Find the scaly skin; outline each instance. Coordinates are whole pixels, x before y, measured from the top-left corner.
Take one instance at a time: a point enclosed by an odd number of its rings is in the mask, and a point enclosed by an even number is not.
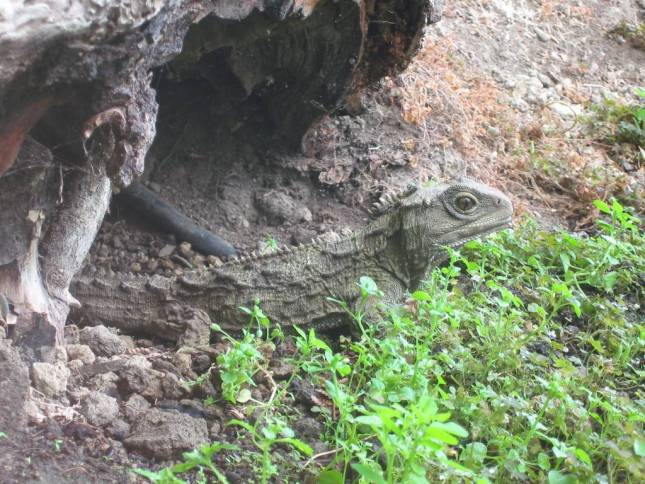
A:
[[[84,315],[92,322],[101,321],[121,328],[127,332],[148,334],[177,341],[185,330],[185,315],[198,313],[207,326],[209,318],[227,330],[238,331],[248,323],[249,316],[238,310],[240,306],[252,307],[255,300],[259,300],[263,311],[270,319],[283,325],[312,325],[317,327],[337,324],[346,315],[337,304],[329,301],[329,297],[353,303],[360,299],[360,291],[356,283],[361,276],[370,276],[390,301],[399,300],[407,290],[415,290],[445,254],[444,246],[458,246],[469,240],[506,227],[511,223],[512,204],[504,194],[495,189],[473,181],[461,179],[455,182],[416,190],[396,200],[378,218],[356,233],[335,242],[317,242],[295,248],[285,248],[268,255],[243,258],[225,264],[218,268],[191,272],[179,277],[119,275],[113,276],[81,277],[73,283],[72,292],[82,305]]]

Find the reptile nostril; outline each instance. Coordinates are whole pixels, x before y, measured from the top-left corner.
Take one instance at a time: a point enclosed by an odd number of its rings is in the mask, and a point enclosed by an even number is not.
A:
[[[496,205],[499,206],[501,204],[501,200],[499,197],[496,201]]]

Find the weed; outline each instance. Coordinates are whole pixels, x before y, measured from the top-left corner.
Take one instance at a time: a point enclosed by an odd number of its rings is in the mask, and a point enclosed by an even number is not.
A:
[[[629,104],[625,104],[612,100],[606,99],[603,104],[592,106],[594,116],[589,121],[595,136],[601,141],[613,146],[610,154],[615,158],[625,158],[630,162],[639,165],[645,163],[645,89],[639,88],[634,91],[639,101]]]
[[[624,21],[622,21],[609,32],[610,37],[616,38],[621,37],[629,42],[633,47],[645,50],[645,23],[641,23],[637,25],[631,25]]]
[[[267,234],[264,240],[262,248],[260,252],[263,254],[268,254],[274,252],[278,249],[278,243],[274,236],[270,234]]]
[[[146,469],[133,469],[134,472],[148,479],[152,482],[160,484],[187,484],[188,481],[183,480],[177,477],[177,474],[185,473],[194,469],[199,470],[197,483],[204,484],[212,482],[218,482],[224,484],[229,484],[225,476],[212,462],[214,455],[223,450],[238,450],[238,446],[214,442],[189,452],[183,453],[183,461],[171,467],[165,468],[159,471],[153,471]],[[212,475],[212,479],[208,480],[204,472],[207,471]]]

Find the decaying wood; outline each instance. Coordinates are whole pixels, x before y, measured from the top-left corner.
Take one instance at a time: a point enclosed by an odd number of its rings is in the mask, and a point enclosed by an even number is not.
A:
[[[418,45],[425,21],[436,18],[440,1],[427,0],[133,0],[129,2],[112,2],[40,0],[39,2],[0,2],[0,230],[0,292],[10,305],[11,335],[35,348],[60,342],[69,304],[75,303],[67,291],[73,274],[79,269],[107,209],[112,190],[125,187],[142,174],[147,152],[155,136],[158,109],[166,87],[203,85],[195,102],[211,105],[212,124],[227,123],[228,113],[249,113],[249,122],[265,124],[273,149],[296,150],[307,129],[324,114],[334,110],[347,95],[384,75],[405,67]]]

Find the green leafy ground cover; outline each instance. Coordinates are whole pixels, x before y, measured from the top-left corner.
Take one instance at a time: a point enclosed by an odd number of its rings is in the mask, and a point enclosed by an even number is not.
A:
[[[278,328],[271,331],[259,306],[249,311],[253,328],[240,340],[225,335],[231,345],[210,370],[221,375],[223,395],[248,418],[230,420],[228,428],[237,441],[213,444],[185,455],[185,461],[160,471],[138,471],[154,482],[226,482],[226,469],[247,465],[260,482],[380,483],[471,482],[546,482],[553,484],[584,482],[645,482],[644,392],[643,375],[645,256],[645,238],[638,221],[617,204],[595,203],[606,216],[593,235],[542,231],[530,220],[483,242],[474,241],[451,253],[448,265],[434,271],[423,289],[414,293],[403,307],[385,307],[387,317],[376,319],[363,309],[381,298],[379,290],[368,277],[360,280],[364,304],[351,313],[359,335],[328,343],[312,331],[301,331],[290,341],[296,345],[290,360],[295,372],[285,381],[277,383],[268,397],[261,401],[250,397],[255,380],[268,371],[269,354],[285,340]],[[308,443],[292,429],[292,422],[300,416],[293,406],[293,382],[305,378],[325,396],[324,401],[306,411],[323,423],[327,451],[316,454]]]
[[[645,161],[645,88],[638,88],[634,91],[638,101],[630,104],[623,104],[614,100],[606,99],[603,104],[591,106],[594,115],[587,120],[597,138],[611,147],[609,153],[616,160],[624,159],[640,167]],[[642,32],[645,36],[645,26]]]

